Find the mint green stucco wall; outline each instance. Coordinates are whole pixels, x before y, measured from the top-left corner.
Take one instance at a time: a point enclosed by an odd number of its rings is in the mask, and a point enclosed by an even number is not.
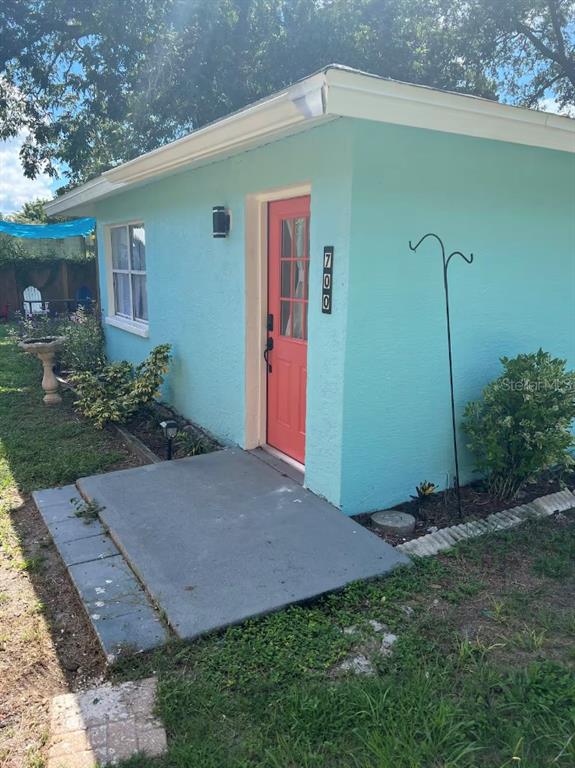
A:
[[[353,172],[347,338],[345,370],[341,506],[349,514],[385,507],[405,499],[422,479],[442,484],[453,471],[447,355],[441,261],[438,245],[429,239],[415,254],[407,246],[430,230],[440,234],[449,250],[474,251],[475,261],[471,266],[454,259],[450,271],[455,381],[459,416],[467,400],[478,397],[483,386],[500,372],[498,357],[537,350],[540,346],[575,366],[575,155],[410,128],[357,121],[353,123]],[[471,458],[463,449],[464,476],[470,478]]]
[[[342,453],[343,383],[351,189],[351,122],[339,120],[223,161],[157,181],[140,188],[117,195],[97,205],[99,243],[104,244],[103,226],[140,218],[146,226],[150,338],[144,339],[114,327],[106,327],[107,347],[110,358],[140,361],[152,346],[166,342],[173,344],[174,359],[164,395],[177,409],[227,443],[244,445],[245,405],[245,201],[248,194],[301,183],[311,182],[311,248],[308,376],[306,485],[336,504],[340,504],[340,465]],[[335,244],[338,261],[334,287],[334,313],[328,317],[320,312],[322,246]],[[227,240],[214,240],[211,234],[211,207],[221,203],[231,209],[233,230]],[[100,246],[101,297],[105,315],[108,303],[103,252]]]
[[[498,357],[542,347],[575,363],[575,156],[523,146],[356,120],[342,119],[223,161],[157,181],[101,202],[97,210],[100,244],[105,224],[141,218],[146,225],[150,330],[149,340],[107,326],[108,352],[113,359],[141,360],[152,346],[166,341],[173,345],[174,359],[164,395],[178,410],[226,442],[245,444],[245,201],[248,194],[305,182],[312,184],[306,485],[350,514],[388,506],[405,499],[424,478],[442,484],[453,471],[441,257],[432,241],[413,254],[407,244],[430,230],[442,235],[448,248],[475,252],[475,263],[454,262],[450,272],[458,413],[499,370]],[[333,315],[320,314],[322,246],[335,245]],[[223,203],[232,210],[232,233],[226,241],[211,238],[211,206]],[[107,306],[104,263],[101,257],[102,301]],[[464,477],[470,477],[471,459],[463,450]]]

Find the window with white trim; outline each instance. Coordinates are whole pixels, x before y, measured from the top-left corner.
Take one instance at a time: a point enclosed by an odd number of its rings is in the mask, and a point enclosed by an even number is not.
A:
[[[143,223],[110,227],[114,314],[119,317],[139,322],[148,322],[147,288],[146,280],[145,230]]]

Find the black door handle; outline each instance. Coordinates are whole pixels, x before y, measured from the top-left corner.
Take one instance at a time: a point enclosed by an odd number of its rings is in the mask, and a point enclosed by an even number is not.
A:
[[[264,359],[266,363],[268,373],[272,373],[272,366],[269,360],[269,352],[273,350],[274,344],[273,337],[268,337],[266,343],[263,354]]]

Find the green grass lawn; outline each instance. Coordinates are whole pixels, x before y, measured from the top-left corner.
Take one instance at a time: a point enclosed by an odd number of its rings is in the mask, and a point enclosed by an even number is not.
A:
[[[192,644],[176,643],[153,654],[126,661],[112,672],[113,679],[131,679],[156,673],[159,678],[158,712],[168,730],[169,752],[161,759],[137,757],[125,763],[126,768],[470,768],[573,768],[575,762],[575,516],[573,512],[460,546],[450,554],[423,561],[379,581],[353,585],[345,591],[306,606],[296,606]],[[95,429],[74,414],[68,401],[63,407],[47,408],[41,401],[39,362],[23,356],[3,333],[0,339],[0,543],[5,550],[17,541],[10,512],[18,506],[17,498],[32,489],[71,482],[79,476],[104,470],[125,457],[107,433]],[[335,674],[335,669],[349,654],[362,652],[371,659],[376,673],[370,677]],[[368,624],[373,619],[398,636],[391,655],[378,653],[382,637]],[[34,578],[51,579],[41,565]],[[355,626],[354,634],[341,630]]]
[[[34,489],[70,483],[80,476],[134,463],[134,459],[111,433],[95,429],[73,411],[69,393],[60,406],[46,407],[42,401],[42,366],[38,360],[23,354],[8,336],[6,326],[0,326],[0,765],[7,768],[44,768],[48,725],[48,708],[51,697],[98,675],[102,667],[96,644],[63,566],[29,497],[29,492]]]
[[[80,476],[101,471],[124,458],[107,434],[92,427],[74,413],[70,406],[70,394],[64,393],[64,406],[48,407],[42,403],[43,392],[41,388],[42,366],[36,358],[23,353],[7,336],[7,328],[0,325],[0,488],[15,481],[20,491],[29,491],[41,487],[48,487],[72,482]]]
[[[356,585],[312,605],[294,607],[193,644],[178,644],[143,659],[127,662],[116,671],[119,678],[159,674],[159,713],[169,734],[169,754],[161,759],[134,758],[123,765],[133,768],[246,768],[256,766],[275,768],[449,768],[560,767],[575,766],[575,515],[570,512],[557,520],[549,519],[459,547],[452,555],[422,561],[379,582]],[[377,672],[373,677],[337,676],[332,669],[355,647],[371,653]],[[375,652],[378,636],[368,623],[371,618],[384,623],[398,636],[392,656],[383,657]],[[355,625],[357,636],[342,633],[341,629]]]
[[[13,546],[14,536],[9,511],[20,503],[20,495],[35,489],[70,483],[81,476],[104,471],[126,458],[126,454],[107,432],[94,428],[74,412],[71,406],[71,395],[64,392],[64,403],[59,406],[48,407],[42,402],[43,392],[41,388],[42,366],[36,358],[23,353],[9,337],[7,326],[0,326],[0,543],[7,548]]]

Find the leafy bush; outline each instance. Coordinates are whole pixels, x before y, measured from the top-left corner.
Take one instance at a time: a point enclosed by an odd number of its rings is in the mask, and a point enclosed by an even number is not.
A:
[[[106,363],[106,357],[104,349],[104,336],[98,316],[87,312],[81,307],[69,317],[63,316],[53,316],[38,314],[29,316],[20,315],[15,326],[10,329],[10,335],[17,340],[24,338],[42,338],[47,336],[58,335],[66,337],[66,342],[58,354],[58,360],[62,369],[66,371],[99,371]]]
[[[568,450],[573,444],[573,436],[570,430],[575,414],[575,373],[565,371],[565,360],[557,359],[540,349],[536,354],[522,354],[513,359],[501,358],[504,369],[503,374],[484,389],[481,401],[468,403],[464,414],[463,427],[470,440],[468,446],[475,457],[477,470],[486,476],[491,493],[500,498],[514,497],[525,482],[547,468],[572,464]]]
[[[27,338],[43,338],[48,336],[63,335],[63,320],[42,314],[37,314],[28,316],[21,313],[16,313],[16,324],[9,328],[9,335],[16,341]]]
[[[98,315],[90,314],[80,307],[76,312],[72,314],[69,320],[62,322],[60,332],[67,337],[59,357],[61,366],[64,370],[78,372],[89,371],[96,372],[102,369],[106,363],[106,358],[104,348],[104,337]]]
[[[124,423],[141,408],[159,396],[159,390],[169,366],[170,352],[170,344],[156,346],[144,361],[134,368],[128,361],[116,362],[105,366],[98,372],[85,371],[73,374],[72,381],[78,393],[76,404],[77,409],[97,426],[102,428],[107,422]]]

